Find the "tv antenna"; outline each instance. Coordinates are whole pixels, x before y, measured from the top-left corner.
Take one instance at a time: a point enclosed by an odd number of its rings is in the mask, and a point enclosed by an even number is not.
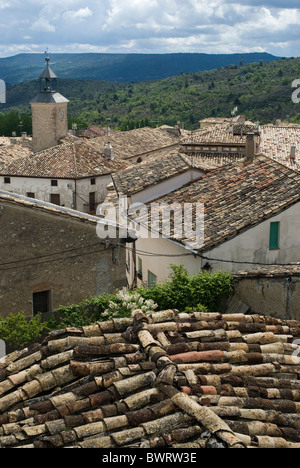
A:
[[[238,110],[238,107],[235,107],[231,112],[232,117],[233,117],[237,114]]]

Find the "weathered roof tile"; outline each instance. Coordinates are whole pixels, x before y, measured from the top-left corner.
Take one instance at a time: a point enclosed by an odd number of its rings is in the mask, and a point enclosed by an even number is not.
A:
[[[71,328],[47,337],[38,351],[36,347],[3,360],[0,402],[0,447],[80,447],[84,448],[155,447],[255,447],[267,445],[293,447],[299,445],[300,415],[300,372],[299,359],[294,359],[295,346],[292,342],[300,326],[298,321],[285,321],[257,315],[196,313],[179,315],[177,311],[163,311],[146,316],[139,312],[131,319],[120,319],[77,330],[74,338]],[[129,333],[131,342],[125,341],[127,327],[136,329],[135,334]],[[80,346],[84,352],[77,354]],[[124,350],[121,356],[118,347]]]

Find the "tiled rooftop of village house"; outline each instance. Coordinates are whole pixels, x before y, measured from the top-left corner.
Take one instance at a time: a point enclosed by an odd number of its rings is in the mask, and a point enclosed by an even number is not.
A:
[[[145,315],[140,311],[135,311],[132,318],[115,319],[80,328],[68,328],[50,333],[42,344],[11,353],[0,361],[0,447],[48,448],[52,447],[91,448],[152,448],[163,447],[186,448],[223,447],[300,448],[300,358],[296,357],[298,346],[292,342],[300,335],[300,321],[283,321],[269,317],[239,313],[227,314],[197,312],[182,315],[172,309]]]
[[[126,159],[143,155],[149,154],[153,155],[155,152],[176,147],[180,144],[180,137],[160,128],[155,128],[145,127],[138,129],[132,130],[125,132],[117,132],[112,134],[109,138],[109,140],[114,150],[114,154],[121,158]],[[93,146],[101,148],[107,143],[108,138],[107,137],[99,137],[92,140]]]
[[[116,155],[112,161],[103,155],[103,148],[94,147],[90,140],[85,141],[75,138],[71,138],[66,142],[35,154],[25,157],[16,159],[12,163],[0,166],[0,173],[3,175],[33,177],[68,178],[78,178],[106,174],[123,169],[129,165],[121,157]]]
[[[94,125],[92,125],[87,128],[82,129],[76,131],[76,136],[83,138],[93,138],[107,136],[109,132],[107,127],[101,127]],[[115,130],[111,129],[110,130],[110,134],[115,133]]]
[[[257,155],[250,164],[243,161],[229,164],[211,171],[200,179],[156,200],[166,205],[190,203],[204,203],[204,223],[205,227],[204,240],[201,250],[206,250],[222,243],[236,236],[244,230],[254,226],[296,203],[300,200],[299,188],[300,184],[300,174],[263,155]],[[195,237],[190,238],[184,237],[180,229],[179,235],[175,232],[171,232],[171,237],[181,243],[197,250],[199,249],[198,241]],[[151,229],[160,233],[159,218],[154,210],[160,210],[159,205],[157,208],[151,207],[151,212],[157,221],[151,223]],[[148,224],[148,213],[135,218],[137,222]]]
[[[153,158],[164,156],[170,153],[170,147],[176,152],[179,148],[179,138],[161,129],[143,128],[126,132],[114,132],[110,137],[106,136],[89,139],[81,139],[69,135],[61,144],[35,154],[24,150],[20,152],[16,151],[12,157],[6,155],[5,159],[0,167],[0,171],[2,175],[33,177],[74,178],[93,176],[110,173],[125,169],[130,164],[126,160],[130,158],[149,155]],[[114,159],[110,160],[103,155],[103,149],[107,144],[109,139],[112,146]],[[16,155],[23,156],[15,159]]]
[[[300,125],[282,124],[278,125],[264,125],[260,127],[261,134],[260,151],[263,153],[295,170],[300,171]],[[291,149],[292,145],[296,148],[295,159],[291,159]]]
[[[234,132],[230,131],[231,125],[232,124],[226,123],[222,124],[218,124],[208,127],[204,129],[193,132],[183,140],[183,144],[187,145],[190,144],[209,144],[214,145],[221,144],[246,145],[246,134],[239,132]]]
[[[7,164],[16,159],[29,156],[33,154],[32,147],[32,139],[30,138],[10,137],[12,138],[4,137],[0,137],[0,169],[3,164]]]
[[[151,161],[131,166],[124,170],[111,174],[116,191],[120,194],[126,194],[129,196],[139,192],[150,186],[155,185],[163,181],[185,172],[191,168],[191,165],[187,158],[183,155],[170,153],[167,157],[164,156]]]

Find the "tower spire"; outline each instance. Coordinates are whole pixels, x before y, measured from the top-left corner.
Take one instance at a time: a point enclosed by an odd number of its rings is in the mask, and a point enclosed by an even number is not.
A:
[[[57,77],[50,67],[49,65],[50,59],[48,56],[45,58],[46,64],[47,64],[45,69],[42,73],[39,78],[40,82],[40,92],[53,92],[53,93],[57,92]]]

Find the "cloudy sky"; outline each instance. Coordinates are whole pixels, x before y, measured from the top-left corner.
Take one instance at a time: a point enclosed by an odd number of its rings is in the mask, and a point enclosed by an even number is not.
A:
[[[299,56],[300,44],[300,0],[244,0],[241,4],[234,0],[0,0],[0,57],[15,55],[24,52],[44,52],[48,47],[49,53],[59,52],[154,53],[190,52],[223,53],[268,52],[278,56]]]

